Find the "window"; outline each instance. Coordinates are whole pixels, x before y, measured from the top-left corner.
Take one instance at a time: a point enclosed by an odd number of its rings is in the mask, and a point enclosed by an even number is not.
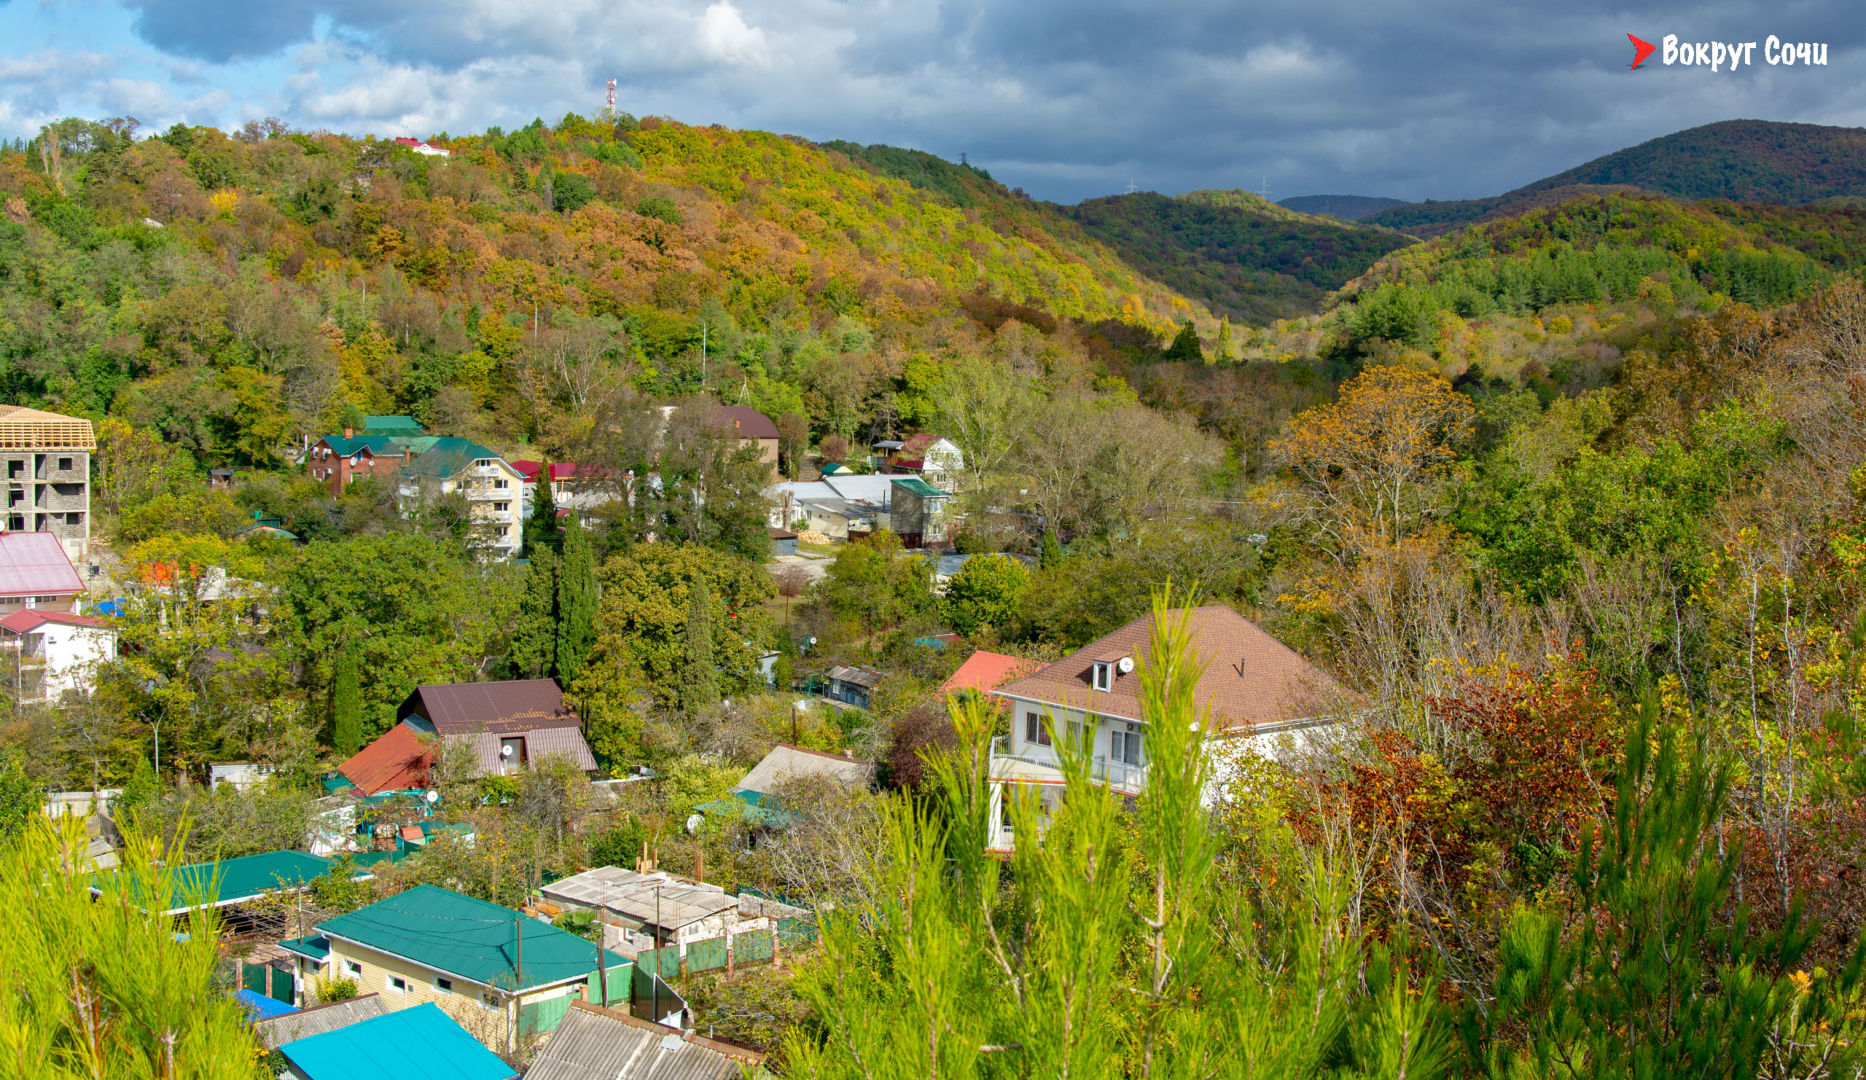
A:
[[[1092,728],[1086,728],[1083,722],[1076,720],[1071,720],[1066,724],[1067,744],[1078,750],[1088,750],[1093,748],[1088,743],[1092,738]]]
[[[73,459],[68,457],[59,458],[57,468],[62,471],[70,471],[73,467]]]
[[[353,978],[360,978],[362,974],[362,968],[359,962],[351,960],[346,960],[344,964],[344,968],[347,975]]]
[[[494,502],[493,508],[495,512],[501,513],[508,512],[510,507],[510,503],[506,501]]]
[[[436,976],[433,983],[434,987],[437,992],[451,993],[453,989],[453,985],[450,979],[444,977]]]
[[[499,1009],[503,1006],[498,995],[492,991],[486,991],[481,994],[481,1004],[488,1009]]]
[[[1109,761],[1135,766],[1141,765],[1142,753],[1142,735],[1133,724],[1128,724],[1110,732]]]
[[[509,489],[509,481],[505,479],[496,479],[493,483],[493,489],[503,491]]]
[[[1092,675],[1092,687],[1098,691],[1108,692],[1112,690],[1113,671],[1113,664],[1108,662],[1097,662],[1093,664]]]
[[[394,992],[404,994],[408,992],[408,986],[406,980],[400,976],[390,975],[387,979],[387,984],[389,989]]]
[[[1053,745],[1050,729],[1044,724],[1042,716],[1037,711],[1031,711],[1026,713],[1026,720],[1025,743],[1030,744],[1048,746]]]

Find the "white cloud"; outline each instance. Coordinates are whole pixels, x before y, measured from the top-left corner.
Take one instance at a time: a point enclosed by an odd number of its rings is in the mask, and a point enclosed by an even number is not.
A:
[[[739,10],[728,0],[718,0],[706,8],[700,22],[699,39],[704,49],[714,58],[730,63],[756,67],[768,66],[770,59],[765,30],[747,24]]]

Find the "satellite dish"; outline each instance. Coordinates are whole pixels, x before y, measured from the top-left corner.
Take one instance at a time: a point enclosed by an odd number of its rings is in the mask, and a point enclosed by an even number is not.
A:
[[[1128,674],[1133,671],[1135,666],[1132,656],[1123,656],[1117,663],[1117,667],[1120,673],[1124,674]]]
[[[696,811],[688,817],[685,822],[686,831],[690,834],[697,834],[704,822],[704,816]]]
[[[513,747],[509,744],[501,746],[500,755],[503,758],[508,758],[512,755]]]
[[[439,791],[429,790],[426,795],[426,801],[431,805],[437,803],[440,798]]]

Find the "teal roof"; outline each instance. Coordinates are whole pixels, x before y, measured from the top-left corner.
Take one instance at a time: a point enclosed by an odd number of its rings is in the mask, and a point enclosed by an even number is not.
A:
[[[698,805],[694,808],[703,814],[729,820],[742,820],[753,825],[781,828],[787,827],[798,818],[794,811],[763,807],[761,803],[762,795],[756,792],[741,791],[732,793],[726,797]]]
[[[374,456],[400,455],[401,448],[398,444],[399,440],[386,436],[362,436],[346,437],[337,435],[324,437],[323,441],[339,456],[349,456],[366,449]]]
[[[288,939],[279,942],[280,948],[313,960],[321,964],[329,958],[329,940],[321,936],[309,936],[304,938]]]
[[[282,1044],[278,1049],[306,1080],[511,1080],[519,1074],[431,1002],[409,1008],[393,1011],[331,1031]]]
[[[453,476],[480,458],[502,459],[500,453],[461,437],[426,437],[398,440],[416,455],[414,461],[403,469],[403,475],[439,479]]]
[[[949,493],[935,487],[916,477],[892,477],[892,484],[898,489],[906,491],[922,498],[950,498]]]
[[[286,888],[296,889],[328,872],[335,864],[328,859],[298,851],[277,851],[224,860],[166,868],[162,871],[165,889],[169,890],[167,914],[201,906],[218,907],[256,898],[268,892]],[[92,885],[92,890],[101,894],[117,879],[107,874]]]
[[[432,885],[422,885],[351,913],[334,918],[315,927],[319,933],[407,959],[428,969],[501,990],[528,989],[583,978],[598,969],[597,948],[588,940],[508,908]],[[610,967],[632,963],[628,958],[603,950],[603,962]],[[521,926],[523,938],[523,980],[515,969]]]
[[[363,431],[364,435],[397,435],[420,436],[426,434],[425,428],[411,416],[398,414],[382,415],[365,415]]]
[[[389,851],[375,851],[356,854],[352,858],[352,862],[360,869],[369,869],[383,862],[394,863],[399,861],[407,855],[407,851],[397,850]]]

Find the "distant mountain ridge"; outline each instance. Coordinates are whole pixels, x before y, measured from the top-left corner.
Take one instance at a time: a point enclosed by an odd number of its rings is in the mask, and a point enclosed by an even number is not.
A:
[[[1408,205],[1406,200],[1387,197],[1327,194],[1288,197],[1277,201],[1277,205],[1305,214],[1328,216],[1350,221],[1358,221],[1385,210]]]
[[[1478,221],[1495,220],[1578,195],[1615,190],[1640,190],[1684,200],[1714,199],[1796,206],[1828,199],[1866,196],[1866,129],[1754,120],[1731,120],[1690,128],[1623,149],[1492,198],[1414,203],[1379,211],[1362,219],[1364,223],[1398,229],[1420,236],[1435,236]]]

